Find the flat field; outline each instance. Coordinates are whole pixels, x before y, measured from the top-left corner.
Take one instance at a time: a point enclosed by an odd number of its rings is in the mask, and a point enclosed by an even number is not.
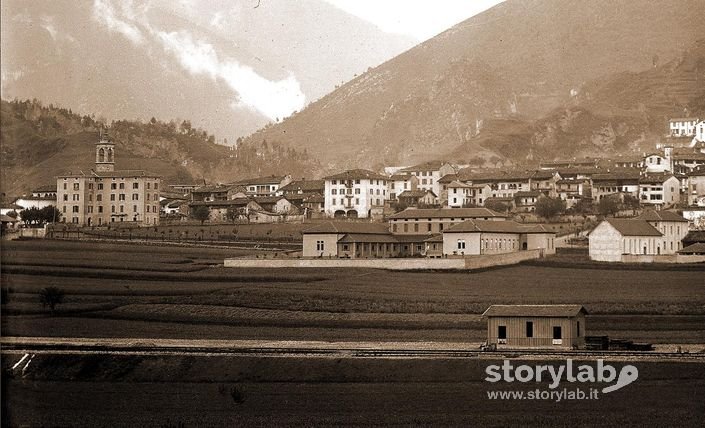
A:
[[[253,253],[239,250],[112,243],[48,241],[2,241],[2,335],[31,336],[113,337],[234,339],[373,340],[481,342],[486,334],[480,315],[491,303],[582,303],[590,314],[587,321],[587,334],[659,343],[705,343],[705,270],[619,270],[612,268],[580,268],[522,265],[479,272],[398,272],[358,269],[235,269],[222,267],[223,259]],[[39,304],[38,291],[50,285],[63,289],[66,298],[53,315]]]
[[[685,362],[631,362],[640,372],[635,382],[609,394],[599,393],[596,400],[501,400],[488,398],[488,391],[515,391],[548,390],[545,383],[489,383],[484,381],[486,366],[503,362],[484,359],[388,359],[203,357],[175,356],[37,355],[23,375],[9,369],[20,355],[3,355],[3,425],[14,426],[310,426],[472,426],[505,427],[545,426],[550,427],[600,426],[604,427],[701,426],[705,415],[705,365]],[[562,382],[557,390],[601,388],[606,384],[574,383]],[[512,360],[513,365],[557,364],[536,360]],[[625,362],[611,362],[619,370]]]

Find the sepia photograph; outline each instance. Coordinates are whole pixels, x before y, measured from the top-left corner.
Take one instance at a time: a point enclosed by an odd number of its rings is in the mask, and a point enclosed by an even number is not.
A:
[[[705,422],[705,0],[1,0],[0,5],[0,416],[1,427],[615,427],[702,427]]]

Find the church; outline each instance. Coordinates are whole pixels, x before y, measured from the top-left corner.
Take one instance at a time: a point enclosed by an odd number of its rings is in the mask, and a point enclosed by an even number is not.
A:
[[[88,173],[81,172],[77,174],[70,173],[57,177],[57,204],[62,216],[63,222],[86,226],[98,226],[118,222],[131,222],[138,226],[158,224],[160,211],[159,196],[160,176],[143,170],[115,170],[115,145],[106,133],[101,133],[100,139],[95,148],[95,168]]]

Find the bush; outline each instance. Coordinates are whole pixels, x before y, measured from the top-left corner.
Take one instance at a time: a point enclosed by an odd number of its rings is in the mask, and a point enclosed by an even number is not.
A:
[[[64,291],[57,287],[50,286],[52,287],[46,287],[40,290],[39,295],[39,300],[43,307],[49,307],[52,314],[55,312],[55,307],[62,303],[65,295]]]

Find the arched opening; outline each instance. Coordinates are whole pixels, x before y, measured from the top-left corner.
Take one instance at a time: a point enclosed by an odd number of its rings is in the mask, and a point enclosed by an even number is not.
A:
[[[90,226],[92,225],[92,219],[90,216],[87,220],[87,225]]]
[[[351,210],[347,212],[347,217],[350,218],[358,218],[358,212],[355,210]]]
[[[334,214],[334,218],[344,218],[345,216],[345,211],[341,210],[336,210]]]
[[[522,245],[522,250],[526,250],[528,249],[528,245],[527,242],[523,242]]]
[[[108,149],[107,154],[107,161],[109,162],[113,162],[113,149]]]
[[[100,148],[98,152],[98,162],[104,162],[105,160],[105,152],[103,148]]]

